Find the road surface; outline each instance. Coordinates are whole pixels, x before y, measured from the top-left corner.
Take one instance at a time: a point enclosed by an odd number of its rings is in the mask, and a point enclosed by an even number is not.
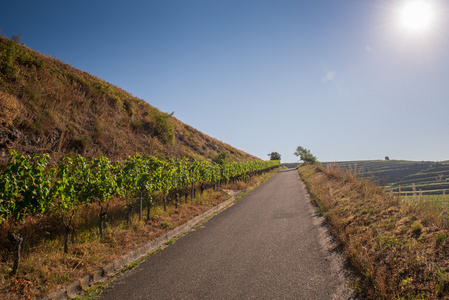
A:
[[[350,299],[352,293],[346,286],[341,256],[329,251],[330,240],[320,218],[311,204],[304,186],[294,168],[280,172],[271,179],[238,201],[232,206],[212,218],[165,249],[153,255],[134,269],[126,273],[111,283],[109,287],[102,294],[101,299],[275,299]]]

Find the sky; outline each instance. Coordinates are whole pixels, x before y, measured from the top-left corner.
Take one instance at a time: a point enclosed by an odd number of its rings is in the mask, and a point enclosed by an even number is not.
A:
[[[58,59],[121,88],[165,112],[173,112],[176,118],[215,138],[263,159],[271,152],[279,152],[282,162],[295,162],[300,159],[293,154],[298,146],[306,147],[322,162],[389,158],[422,161],[449,161],[449,2],[442,0],[424,0],[430,7],[431,15],[428,27],[417,31],[403,24],[402,13],[409,0],[330,0],[316,1],[282,0],[177,0],[117,1],[113,0],[41,1],[2,0],[0,12],[0,34],[7,37],[20,33],[21,42],[30,48]]]

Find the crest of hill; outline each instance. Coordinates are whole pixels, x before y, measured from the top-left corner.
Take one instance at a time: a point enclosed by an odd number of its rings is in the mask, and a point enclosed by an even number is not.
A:
[[[58,60],[36,52],[10,39],[0,36],[0,157],[3,161],[7,158],[9,150],[13,149],[25,154],[48,153],[55,159],[80,154],[88,158],[105,156],[113,160],[120,160],[136,153],[152,155],[163,158],[175,158],[186,157],[210,160],[220,153],[229,152],[229,158],[234,161],[254,160],[258,158],[215,139],[179,121],[172,115],[160,111],[146,102],[133,96],[119,88],[87,73],[74,68]]]

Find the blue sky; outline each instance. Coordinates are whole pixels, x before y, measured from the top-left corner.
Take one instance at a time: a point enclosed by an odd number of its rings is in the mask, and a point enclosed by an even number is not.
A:
[[[427,0],[435,10],[433,22],[426,31],[412,32],[400,26],[398,12],[408,0],[329,0],[325,1],[273,0],[237,0],[83,1],[17,1],[4,1],[0,13],[0,33],[7,37],[21,33],[21,41],[30,48],[54,57],[120,87],[165,112],[174,112],[175,117],[209,135],[263,159],[272,151],[280,152],[283,162],[293,162],[299,160],[293,154],[297,146],[307,147],[321,161],[335,161],[385,158],[416,160],[449,160],[449,32],[449,2],[441,0]]]

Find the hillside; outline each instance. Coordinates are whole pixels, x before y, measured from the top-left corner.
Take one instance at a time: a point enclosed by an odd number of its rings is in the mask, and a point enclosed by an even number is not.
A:
[[[39,53],[0,35],[0,159],[4,163],[11,148],[25,154],[38,153],[49,153],[53,159],[80,154],[88,158],[106,156],[113,160],[119,160],[135,153],[150,154],[159,157],[169,157],[178,158],[182,156],[210,160],[218,154],[224,152],[229,152],[231,160],[238,161],[257,159],[253,156],[215,139],[179,121],[171,114],[164,113],[144,101],[133,96],[119,88],[87,73],[74,68],[58,60]]]
[[[332,168],[324,168],[319,165],[302,164],[297,170],[305,183],[312,199],[317,205],[336,241],[335,249],[344,252],[353,274],[350,284],[359,294],[359,299],[449,299],[449,275],[448,271],[449,243],[449,218],[446,200],[443,196],[407,198],[388,193],[373,182],[360,178],[352,173]]]
[[[426,194],[441,194],[444,190],[449,189],[449,161],[440,162],[422,161],[423,162],[399,160],[370,160],[368,161],[350,161],[334,163],[323,163],[324,166],[329,165],[333,165],[346,170],[350,170],[363,177],[368,178],[380,184],[384,185],[387,191],[399,192],[399,188],[403,194],[405,192],[421,191]]]
[[[401,192],[413,192],[413,188],[417,191],[421,191],[426,194],[441,194],[443,190],[449,190],[449,162],[434,162],[429,168],[422,170],[417,173],[408,175],[404,177],[399,181],[388,186],[388,190],[399,191],[399,187],[401,190]]]
[[[283,163],[282,166],[284,166],[288,168],[295,168],[300,164],[298,163]]]

